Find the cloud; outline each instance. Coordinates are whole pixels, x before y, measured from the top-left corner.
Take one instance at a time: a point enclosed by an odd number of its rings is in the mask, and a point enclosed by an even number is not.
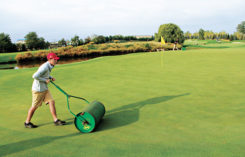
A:
[[[214,25],[228,29],[227,31],[234,29],[238,23],[240,23],[245,13],[243,8],[245,5],[245,1],[241,0],[215,0],[217,1],[211,0],[157,0],[146,1],[138,0],[125,0],[121,1],[111,0],[55,0],[44,0],[40,1],[36,0],[24,0],[20,1],[16,0],[0,0],[0,19],[1,21],[0,30],[8,32],[12,35],[21,32],[28,33],[28,31],[36,31],[45,37],[55,40],[59,40],[59,38],[72,36],[75,34],[86,36],[92,33],[103,34],[127,34],[152,34],[157,31],[159,25],[170,22],[175,23],[185,30],[196,31],[191,29],[203,27],[213,29]]]

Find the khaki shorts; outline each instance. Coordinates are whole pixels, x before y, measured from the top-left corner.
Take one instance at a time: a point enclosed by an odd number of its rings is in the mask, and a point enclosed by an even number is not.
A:
[[[42,92],[32,91],[32,107],[40,107],[42,104],[42,102],[45,102],[47,105],[49,101],[54,100],[49,90],[47,90]]]

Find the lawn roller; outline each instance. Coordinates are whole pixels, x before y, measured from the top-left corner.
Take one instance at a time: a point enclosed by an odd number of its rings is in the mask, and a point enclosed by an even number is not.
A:
[[[81,97],[73,96],[68,94],[52,81],[50,81],[54,86],[64,94],[66,95],[67,101],[67,105],[68,109],[73,116],[75,116],[74,123],[76,127],[80,132],[87,133],[92,132],[99,123],[100,121],[103,117],[105,113],[105,109],[104,105],[100,102],[96,101],[94,101],[91,103],[90,103],[85,99]],[[70,110],[69,99],[70,97],[80,99],[84,101],[88,104],[83,110],[83,111],[79,113],[76,115]]]

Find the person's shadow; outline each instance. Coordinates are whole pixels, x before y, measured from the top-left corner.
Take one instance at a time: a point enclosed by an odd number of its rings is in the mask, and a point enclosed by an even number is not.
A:
[[[35,148],[52,142],[59,139],[70,137],[81,135],[81,133],[73,133],[75,134],[71,134],[63,136],[48,136],[42,137],[31,139],[21,141],[13,143],[11,143],[4,145],[0,145],[0,156],[4,156],[8,155],[22,151]]]
[[[101,124],[98,125],[95,131],[101,131],[109,129],[112,129],[120,127],[131,124],[139,120],[139,117],[140,109],[147,105],[152,105],[167,101],[169,100],[183,96],[185,96],[189,95],[189,93],[185,93],[185,94],[176,95],[168,96],[164,96],[147,99],[143,101],[138,102],[122,106],[115,109],[113,109],[107,112],[106,113],[105,117],[102,119]]]

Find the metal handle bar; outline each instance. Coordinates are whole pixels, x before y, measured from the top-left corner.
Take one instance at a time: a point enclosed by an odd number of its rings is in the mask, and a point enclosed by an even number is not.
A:
[[[81,97],[74,96],[70,95],[67,93],[52,81],[50,80],[51,83],[59,90],[65,95],[66,95],[67,99],[67,106],[70,113],[81,121],[84,121],[88,123],[87,120],[80,116],[79,117],[74,114],[70,109],[69,100],[70,97],[72,97],[84,100],[86,102],[89,104],[89,102],[85,99]],[[81,118],[83,119],[80,119]]]

